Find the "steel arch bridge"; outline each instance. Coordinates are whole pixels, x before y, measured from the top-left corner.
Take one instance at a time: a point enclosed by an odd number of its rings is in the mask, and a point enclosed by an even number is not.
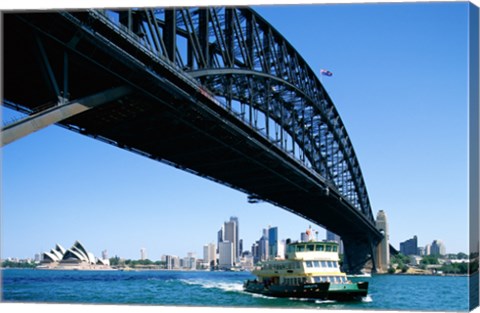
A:
[[[287,40],[270,24],[250,8],[219,7],[203,8],[143,8],[123,10],[108,10],[64,11],[33,13],[12,12],[4,15],[4,105],[27,114],[25,118],[5,126],[2,130],[4,145],[45,126],[53,123],[154,159],[170,164],[245,192],[251,201],[264,200],[294,212],[342,236],[345,245],[347,270],[358,271],[368,259],[374,259],[374,249],[382,237],[376,226],[361,169],[345,127],[332,101],[315,73]],[[31,92],[25,93],[26,85]]]

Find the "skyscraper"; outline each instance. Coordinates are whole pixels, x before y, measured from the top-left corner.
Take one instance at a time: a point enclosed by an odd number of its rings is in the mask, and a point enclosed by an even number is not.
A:
[[[434,240],[431,245],[430,255],[445,255],[446,253],[446,249],[444,243],[439,240]]]
[[[274,258],[279,255],[278,254],[278,228],[276,227],[269,227],[268,230],[268,256],[273,259]]]
[[[218,232],[217,235],[217,246],[216,251],[218,255],[219,252],[219,246],[222,241],[223,243],[223,225]]]
[[[416,255],[418,252],[418,243],[417,236],[414,236],[414,237],[405,241],[400,243],[400,253],[402,253],[404,255]]]
[[[216,245],[213,243],[209,243],[208,245],[204,245],[203,254],[204,263],[208,264],[209,267],[211,267],[215,266],[216,260]]]
[[[224,223],[223,232],[223,241],[228,241],[232,243],[234,251],[233,250],[235,260],[239,257],[238,250],[239,252],[238,223],[238,218],[234,217],[231,217],[230,220]]]
[[[260,260],[263,261],[268,260],[269,256],[269,241],[267,236],[263,235],[258,242],[258,251],[260,256]],[[264,230],[264,234],[266,233]]]
[[[234,216],[230,217],[230,219],[231,223],[232,221],[235,222],[235,235],[236,241],[234,242],[235,250],[235,258],[238,260],[240,258],[241,254],[240,244],[239,227],[239,222],[238,217],[235,217]]]
[[[383,272],[387,271],[390,263],[389,242],[389,236],[387,218],[385,212],[382,210],[380,210],[377,215],[376,222],[376,226],[379,231],[384,235],[384,237],[377,247],[377,254],[376,260],[377,270]]]
[[[228,269],[229,269],[234,266],[235,261],[234,260],[235,256],[234,255],[234,245],[232,242],[224,240],[224,241],[220,243],[219,248],[219,259],[218,264],[219,268]]]
[[[145,260],[147,259],[147,255],[146,250],[145,248],[141,248],[140,251],[140,258],[141,260]]]

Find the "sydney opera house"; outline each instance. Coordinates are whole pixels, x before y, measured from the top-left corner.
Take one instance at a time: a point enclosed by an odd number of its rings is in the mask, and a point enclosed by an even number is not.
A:
[[[57,243],[55,248],[43,253],[41,264],[38,268],[43,269],[73,269],[78,270],[85,269],[83,270],[102,269],[110,269],[109,259],[100,259],[95,257],[92,253],[87,251],[79,241],[76,241],[70,249],[66,249]]]

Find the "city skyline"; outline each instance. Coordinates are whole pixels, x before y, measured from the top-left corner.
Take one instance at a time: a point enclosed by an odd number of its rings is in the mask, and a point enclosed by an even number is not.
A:
[[[324,236],[319,236],[319,231],[311,228],[310,224],[305,232],[298,233],[298,237],[278,237],[279,227],[268,225],[259,232],[262,234],[258,240],[254,241],[251,245],[247,244],[244,249],[239,251],[237,262],[240,262],[240,256],[246,252],[253,253],[254,246],[259,244],[266,235],[267,241],[265,248],[266,250],[266,257],[260,259],[265,260],[272,256],[272,251],[276,251],[273,254],[280,257],[282,253],[277,253],[285,243],[286,240],[297,241],[306,241],[313,236],[317,240],[336,241],[340,246],[339,254],[343,254],[343,248],[341,242],[341,237],[327,230],[322,228],[325,234]],[[397,250],[405,255],[426,255],[439,254],[441,255],[461,253],[466,253],[469,251],[458,251],[454,253],[446,251],[446,248],[441,239],[428,239],[432,242],[424,245],[418,244],[418,238],[415,234],[413,237],[402,242],[400,242]],[[127,258],[120,255],[112,255],[111,258],[118,258],[126,260],[149,260],[154,261],[163,260],[165,256],[181,258],[183,256],[198,256],[202,255],[201,259],[205,260],[205,255],[208,255],[207,262],[210,262],[214,253],[218,256],[216,244],[207,240],[202,248],[198,248],[200,253],[193,247],[189,250],[179,254],[172,254],[167,251],[158,256],[148,258],[148,248],[143,247],[139,249],[139,257]],[[35,252],[32,257],[20,258],[16,256],[11,256],[2,259],[30,260],[40,261],[39,256],[45,253],[52,253],[47,250]],[[109,251],[107,247],[101,251],[102,259],[108,259]],[[403,253],[402,244],[407,251],[412,251],[414,245],[416,253]],[[238,223],[240,217],[230,217],[230,222],[234,219]],[[431,250],[430,246],[435,246],[435,250]],[[54,243],[57,247],[62,245],[58,243]],[[238,235],[239,241],[244,240]],[[383,221],[379,226],[384,227]],[[275,243],[270,240],[274,237]],[[223,225],[225,226],[229,221],[226,221]]]
[[[468,252],[467,161],[467,74],[465,5],[460,3],[451,4],[370,4],[254,7],[258,12],[287,38],[317,73],[327,67],[334,75],[321,79],[340,113],[356,151],[366,182],[375,216],[382,209],[389,215],[390,241],[395,248],[413,232],[422,238],[442,238],[450,252]],[[29,257],[54,245],[60,233],[64,242],[80,239],[97,254],[106,249],[112,255],[138,256],[139,248],[145,247],[152,258],[167,253],[181,254],[192,249],[186,245],[194,243],[198,255],[204,242],[199,242],[198,234],[222,224],[225,216],[239,216],[241,220],[245,248],[258,239],[257,230],[269,225],[277,225],[287,237],[295,236],[310,224],[320,226],[267,203],[249,204],[246,195],[239,192],[131,153],[79,135],[53,125],[3,148],[2,195],[3,230],[2,257]],[[72,230],[68,225],[89,226]],[[7,110],[4,119],[16,116]],[[287,11],[291,16],[288,22],[283,19]],[[214,234],[207,241],[215,241]]]

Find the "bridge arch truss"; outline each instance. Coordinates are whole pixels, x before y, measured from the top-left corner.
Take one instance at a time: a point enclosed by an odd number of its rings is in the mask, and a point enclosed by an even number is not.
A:
[[[214,95],[220,104],[262,135],[292,158],[320,176],[332,192],[336,192],[374,224],[374,219],[361,169],[345,127],[335,106],[313,70],[288,41],[271,25],[253,10],[249,8],[212,7],[208,8],[183,8],[111,10],[94,11],[89,13],[101,14],[130,35],[152,53],[195,78],[204,88],[205,93]]]

